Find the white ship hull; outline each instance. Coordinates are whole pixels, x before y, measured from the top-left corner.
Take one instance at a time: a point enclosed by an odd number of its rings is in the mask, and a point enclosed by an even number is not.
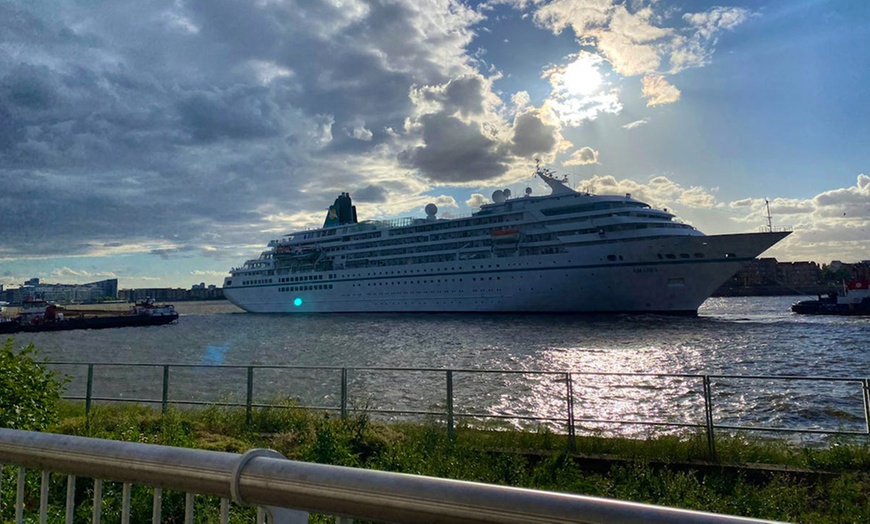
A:
[[[224,287],[225,296],[233,303],[249,312],[268,313],[445,312],[613,313],[618,312],[683,314],[694,315],[701,304],[745,262],[753,259],[789,233],[753,233],[715,236],[677,236],[628,239],[613,243],[598,243],[575,248],[565,253],[497,257],[400,266],[333,270],[310,276],[312,280],[288,282],[278,274],[254,285]]]

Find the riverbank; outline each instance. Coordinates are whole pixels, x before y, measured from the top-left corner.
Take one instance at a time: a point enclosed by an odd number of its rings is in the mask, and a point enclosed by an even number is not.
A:
[[[836,444],[826,448],[807,448],[770,440],[731,438],[717,440],[717,460],[710,460],[704,436],[664,437],[646,440],[578,437],[574,451],[568,452],[568,437],[545,431],[527,432],[458,428],[454,438],[449,438],[443,426],[435,423],[413,424],[385,424],[373,422],[364,410],[342,419],[299,409],[288,403],[285,408],[253,409],[248,424],[245,410],[214,406],[199,410],[162,412],[142,406],[98,406],[86,421],[81,403],[63,403],[61,421],[52,431],[66,434],[170,445],[239,453],[255,447],[273,448],[290,459],[589,495],[713,512],[793,522],[870,522],[870,449],[867,444]]]

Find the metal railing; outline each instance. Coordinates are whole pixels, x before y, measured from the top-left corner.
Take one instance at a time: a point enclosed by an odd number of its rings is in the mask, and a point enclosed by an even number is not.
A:
[[[325,382],[338,386],[339,395],[333,395],[337,403],[329,404],[300,402],[296,407],[305,409],[338,412],[343,418],[356,409],[351,404],[351,375],[402,374],[406,383],[416,383],[418,389],[425,389],[423,379],[408,379],[409,375],[426,375],[433,390],[424,393],[437,400],[423,409],[365,406],[366,412],[394,417],[434,417],[444,421],[451,437],[459,420],[473,421],[498,420],[522,421],[548,424],[566,435],[572,450],[578,430],[585,431],[603,426],[631,426],[680,430],[696,430],[705,432],[710,455],[715,457],[715,435],[717,431],[775,432],[838,436],[870,436],[870,378],[743,375],[577,372],[380,367],[343,368],[322,366],[226,366],[177,364],[79,363],[49,362],[52,367],[86,366],[84,395],[66,395],[67,400],[84,400],[86,415],[90,414],[93,402],[126,402],[159,404],[164,412],[173,405],[245,407],[247,424],[251,423],[253,409],[288,407],[270,402],[255,402],[256,372],[262,376],[267,371],[291,371],[309,377],[318,373],[327,373],[332,377]],[[717,420],[717,412],[728,402],[715,393],[743,391],[758,381],[782,383],[808,383],[815,387],[821,384],[830,389],[832,384],[854,388],[852,396],[858,403],[860,415],[851,414],[853,429],[843,429],[841,420],[836,420],[838,427],[791,427],[763,424],[770,414],[754,418],[756,424],[730,423]],[[699,401],[680,408],[680,415],[685,418],[693,408],[695,419],[663,420],[638,415],[609,417],[582,415],[578,411],[599,412],[594,402],[581,411],[577,403],[586,402],[595,389],[620,388],[638,381],[678,381],[688,394],[694,395]],[[481,400],[457,407],[457,378],[466,377],[518,376],[529,381],[548,381],[539,393],[547,397],[539,401],[549,407],[544,414],[530,408],[524,413],[499,413],[488,406],[480,408]],[[181,398],[170,396],[172,370],[176,373],[193,370],[244,373],[244,401]],[[140,369],[151,368],[162,370],[161,398],[140,397],[102,396],[94,394],[95,369],[104,367]],[[776,385],[775,389],[782,398],[795,394],[786,387]],[[290,386],[272,386],[283,395]],[[596,380],[607,382],[602,386],[589,386]]]
[[[308,522],[308,511],[339,516],[341,522],[356,519],[395,522],[508,523],[732,523],[763,522],[757,520],[597,498],[395,473],[316,464],[286,460],[269,450],[253,450],[241,455],[228,453],[5,429],[0,429],[0,463],[18,465],[15,511],[15,523],[24,522],[25,468],[41,470],[39,522],[47,522],[50,471],[68,475],[65,522],[73,523],[76,476],[94,478],[92,523],[101,521],[102,480],[123,482],[121,524],[128,524],[132,517],[130,498],[133,484],[154,486],[152,522],[161,522],[162,492],[166,489],[185,492],[184,522],[193,523],[195,514],[194,493],[220,497],[220,523],[229,522],[230,504],[260,506],[256,522],[291,524]]]

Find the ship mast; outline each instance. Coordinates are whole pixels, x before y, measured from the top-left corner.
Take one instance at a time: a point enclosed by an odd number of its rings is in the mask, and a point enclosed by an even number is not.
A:
[[[772,232],[773,231],[772,224],[772,219],[770,211],[769,203],[769,199],[765,199],[766,210],[766,214],[768,223],[768,232]]]

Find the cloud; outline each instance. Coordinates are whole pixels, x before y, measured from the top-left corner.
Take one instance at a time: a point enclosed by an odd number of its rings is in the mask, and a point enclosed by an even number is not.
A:
[[[612,65],[615,71],[625,76],[633,76],[645,74],[656,71],[661,62],[661,48],[655,43],[672,33],[670,29],[656,27],[650,21],[653,15],[652,8],[643,8],[634,13],[630,13],[625,6],[620,5],[614,7],[611,12],[612,16],[606,29],[602,28],[592,34],[596,38],[598,47]]]
[[[455,117],[442,114],[424,115],[420,120],[424,144],[401,152],[398,158],[406,165],[418,170],[425,176],[435,182],[446,183],[458,183],[483,180],[499,177],[507,171],[506,159],[503,152],[499,150],[497,141],[484,135],[481,126],[475,123],[466,123]]]
[[[639,0],[628,4],[614,0],[555,0],[550,2],[533,3],[519,2],[517,7],[524,8],[532,4],[536,23],[558,34],[569,28],[585,48],[594,50],[593,56],[599,54],[607,60],[615,72],[627,77],[642,76],[644,92],[650,106],[676,102],[679,98],[679,89],[664,80],[664,74],[673,74],[688,68],[701,67],[709,63],[721,32],[731,30],[755,15],[747,9],[717,6],[703,12],[686,13],[678,20],[673,20],[674,9],[652,0]],[[560,93],[560,87],[554,83],[554,94]]]
[[[750,11],[742,8],[724,7],[715,7],[706,12],[684,14],[682,18],[689,23],[694,32],[676,37],[673,42],[670,57],[670,73],[676,73],[688,68],[701,67],[709,63],[720,32],[733,29],[755,15]]]
[[[464,203],[469,207],[473,209],[477,209],[481,206],[489,202],[488,198],[481,194],[473,193],[468,200]]]
[[[569,159],[561,163],[566,166],[595,164],[598,163],[598,152],[590,147],[586,146],[578,150],[574,151]]]
[[[870,218],[870,177],[861,173],[857,178],[856,186],[824,192],[814,197],[812,202],[816,209],[816,213],[819,217],[849,220],[858,220],[862,221]]]
[[[551,92],[544,104],[559,118],[562,125],[577,126],[586,121],[595,120],[600,113],[619,113],[622,109],[622,105],[619,101],[619,89],[611,87],[609,83],[605,81],[600,69],[603,59],[599,56],[585,51],[569,57],[567,64],[551,66],[543,71],[542,78],[547,78],[551,85]]]
[[[708,40],[715,38],[720,31],[725,30],[731,30],[745,21],[753,14],[744,8],[721,7],[713,7],[710,11],[699,13],[688,13],[683,15],[683,19],[687,21],[697,29],[697,34],[702,38]]]
[[[515,156],[520,157],[530,158],[536,155],[549,154],[555,151],[559,142],[557,126],[545,124],[538,111],[529,111],[518,116],[514,123],[511,141],[511,151]]]
[[[411,90],[411,98],[414,104],[414,115],[405,121],[405,138],[413,144],[399,152],[397,157],[403,166],[413,170],[424,179],[437,184],[475,184],[483,180],[492,181],[506,178],[520,166],[525,166],[536,156],[550,162],[567,144],[561,134],[561,126],[549,107],[536,108],[528,104],[527,95],[513,98],[522,106],[521,110],[515,105],[513,122],[508,119],[510,112],[492,90],[492,80],[477,74],[449,80],[441,84],[416,87]]]
[[[642,96],[648,100],[646,105],[651,106],[674,103],[680,99],[681,91],[666,81],[662,75],[648,75],[643,78],[642,85]]]
[[[355,192],[352,196],[359,201],[366,202],[386,202],[388,199],[388,193],[385,188],[373,185],[369,185],[364,188]]]
[[[700,187],[685,187],[664,176],[652,177],[646,184],[627,179],[618,179],[612,175],[596,176],[582,180],[576,186],[594,194],[618,194],[631,193],[633,197],[659,208],[666,207],[673,207],[676,203],[689,207],[708,208],[714,206],[715,198],[710,191]]]
[[[755,226],[767,224],[767,211],[768,203],[774,227],[789,229],[794,232],[771,253],[785,260],[814,260],[818,262],[827,262],[831,260],[858,261],[867,259],[867,240],[870,236],[870,177],[859,173],[854,186],[826,191],[807,199],[775,198],[768,201],[762,198],[745,198],[728,203],[728,207],[742,211],[730,219],[735,223]]]
[[[450,114],[458,113],[462,116],[466,117],[483,113],[485,106],[486,95],[485,91],[488,87],[482,76],[475,74],[467,74],[450,80],[442,85],[426,86],[419,90],[419,96],[424,99],[442,104],[445,113]]]
[[[623,106],[619,99],[619,90],[615,89],[610,91],[582,97],[566,97],[556,93],[547,100],[546,105],[558,116],[561,123],[566,126],[578,126],[588,121],[595,121],[601,113],[617,114],[622,111]]]
[[[622,126],[623,129],[631,130],[641,126],[646,125],[649,121],[649,119],[641,119],[629,123]]]
[[[511,122],[501,114],[489,80],[477,74],[465,50],[482,15],[452,0],[434,0],[423,5],[412,2],[204,2],[149,4],[120,0],[95,10],[90,4],[69,4],[51,13],[28,3],[7,5],[0,26],[0,177],[4,182],[0,203],[8,213],[0,258],[144,253],[170,258],[196,253],[207,257],[234,256],[255,237],[283,229],[317,224],[336,191],[365,187],[359,194],[376,206],[375,213],[406,210],[436,180],[448,180],[463,167],[471,167],[478,178],[503,174],[515,159],[509,149],[547,143],[528,129],[521,129],[514,144]],[[420,152],[408,157],[427,170],[421,176],[403,168],[397,156],[425,137],[438,137],[448,129],[460,129],[470,141],[452,165]],[[425,118],[411,97],[417,86],[437,86],[427,94],[442,114]],[[45,195],[51,195],[52,206],[45,207]]]
[[[112,272],[101,271],[95,272],[81,270],[77,270],[67,267],[53,269],[49,274],[51,276],[68,282],[71,278],[77,281],[95,280],[99,280],[117,278],[117,275]]]

